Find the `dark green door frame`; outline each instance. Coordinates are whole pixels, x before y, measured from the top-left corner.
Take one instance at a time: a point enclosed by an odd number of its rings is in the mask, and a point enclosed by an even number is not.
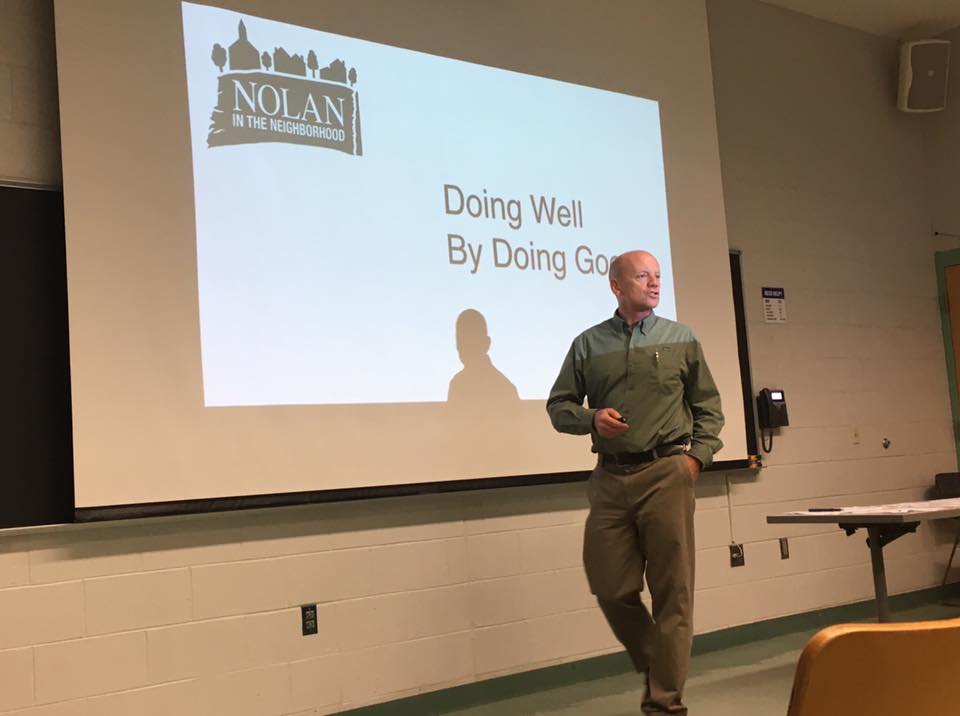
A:
[[[947,298],[946,277],[946,269],[951,266],[960,265],[960,249],[936,252],[935,261],[937,274],[939,305],[951,404],[953,433],[958,463],[960,467],[960,395],[958,395],[957,374],[957,357],[954,353],[953,346],[953,335]]]

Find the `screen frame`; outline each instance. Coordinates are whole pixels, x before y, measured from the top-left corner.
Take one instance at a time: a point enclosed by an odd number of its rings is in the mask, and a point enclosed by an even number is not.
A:
[[[490,487],[533,484],[551,481],[553,475],[567,475],[560,472],[545,475],[535,469],[518,475],[512,471],[507,474],[493,472],[497,477],[487,477],[492,473],[468,468],[452,478],[441,473],[439,477],[448,478],[442,482],[424,482],[411,485],[412,480],[407,476],[401,476],[399,481],[392,485],[373,485],[355,486],[341,484],[324,490],[315,490],[311,484],[280,486],[284,491],[267,495],[262,493],[253,484],[251,490],[243,492],[238,485],[234,490],[228,485],[214,497],[207,497],[200,489],[180,496],[188,499],[178,499],[175,491],[170,493],[170,498],[157,496],[165,502],[148,502],[150,494],[143,494],[143,501],[136,494],[125,500],[118,494],[119,500],[108,504],[92,505],[86,500],[87,505],[76,509],[92,514],[99,510],[107,514],[118,514],[140,506],[145,509],[153,506],[158,510],[169,511],[172,505],[178,505],[177,512],[199,512],[219,509],[219,502],[238,508],[248,505],[257,506],[268,504],[295,504],[305,501],[318,501],[318,495],[323,492],[331,499],[351,499],[353,493],[361,497],[377,497],[392,494],[409,494],[424,492],[447,491],[442,486],[451,485],[450,489],[484,489]],[[605,77],[602,82],[591,81],[591,73],[584,74],[578,67],[569,68],[571,73],[554,73],[553,57],[549,52],[532,62],[526,53],[510,62],[503,58],[504,67],[538,76],[551,77],[565,81],[574,80],[586,85],[648,97],[665,97],[673,112],[683,119],[707,116],[712,113],[680,112],[684,107],[693,108],[707,104],[711,99],[708,65],[704,64],[698,52],[705,51],[700,44],[692,43],[696,62],[691,61],[693,69],[684,69],[684,78],[693,81],[694,90],[686,89],[672,93],[666,92],[662,83],[671,77],[650,79],[650,84],[634,90],[634,81],[615,72]],[[705,161],[711,168],[715,162],[719,170],[719,158],[716,154],[715,126],[711,128],[712,122],[699,121],[690,126],[681,122],[673,134],[664,138],[664,151],[668,152],[666,141],[670,142],[676,155],[676,163],[681,171],[667,167],[668,192],[677,191],[680,196],[688,196],[677,187],[687,187],[680,180],[693,165],[699,167]],[[720,259],[727,249],[721,193],[709,186],[698,194],[699,198],[711,201],[715,216],[711,217],[711,212],[680,213],[671,212],[671,236],[676,223],[682,236],[710,236]],[[698,264],[696,270],[683,278],[684,286],[679,286],[686,296],[696,295],[687,288],[691,285],[719,287],[716,281],[726,282],[722,271],[717,271],[718,265],[711,264],[711,268]],[[722,322],[726,330],[722,339],[724,348],[722,352],[727,368],[727,390],[736,385],[735,371],[742,368],[742,360],[737,367],[733,365],[733,355],[737,347],[733,343],[732,327],[734,315],[726,308],[727,314]],[[397,41],[398,46],[416,47],[421,51],[484,64],[485,56],[480,52],[454,52],[443,46],[435,47],[432,41],[422,46],[418,41],[409,43]],[[367,36],[366,31],[358,32],[355,19],[350,11],[344,9],[338,21],[343,29],[332,28],[343,34],[378,41],[376,36]],[[688,36],[699,43],[699,16],[688,18],[685,14],[682,19],[692,21],[690,29],[681,33],[680,40],[686,41]],[[749,465],[751,456],[747,455],[747,460],[719,461],[713,470],[734,469]],[[584,447],[574,446],[585,458],[574,462],[575,466],[586,468],[588,452]],[[129,170],[126,157],[118,157],[114,170]],[[737,400],[732,398],[733,389],[728,391],[726,401],[731,409],[738,411]],[[71,204],[78,204],[88,198],[82,191],[75,194]],[[712,355],[715,337],[708,335],[703,337]],[[729,437],[740,442],[739,424]],[[85,125],[77,127],[65,127],[75,136]],[[737,446],[736,457],[743,457],[742,447]],[[707,226],[703,226],[706,218],[716,218]],[[582,479],[589,473],[583,468],[579,473]],[[73,191],[68,180],[68,198]],[[388,41],[394,37],[392,29],[387,36]],[[223,478],[230,480],[229,468]],[[71,150],[75,155],[78,151],[75,144]],[[75,311],[82,318],[87,318],[79,311]],[[562,470],[566,467],[560,463],[557,467]],[[498,55],[496,65],[500,65],[501,59]],[[683,87],[688,88],[692,85],[688,82]],[[77,378],[83,378],[85,374],[78,374]],[[670,174],[677,174],[671,181]],[[73,66],[66,62],[67,69]],[[471,477],[471,472],[479,477]]]

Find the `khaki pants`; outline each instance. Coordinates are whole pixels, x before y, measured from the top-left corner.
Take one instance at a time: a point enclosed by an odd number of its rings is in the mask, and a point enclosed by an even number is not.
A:
[[[585,525],[584,562],[588,583],[616,637],[624,645],[637,671],[647,673],[647,687],[642,706],[644,713],[687,714],[682,698],[692,646],[695,554],[694,535],[695,496],[692,477],[685,456],[681,454],[634,466],[597,466],[589,479],[590,511]],[[652,600],[652,617],[639,598],[645,576]]]

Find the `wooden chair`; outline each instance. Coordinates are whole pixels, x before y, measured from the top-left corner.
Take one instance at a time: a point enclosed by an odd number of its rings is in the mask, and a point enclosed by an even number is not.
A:
[[[936,716],[960,713],[960,618],[927,622],[838,625],[824,629],[811,638],[801,654],[795,675],[788,716]]]

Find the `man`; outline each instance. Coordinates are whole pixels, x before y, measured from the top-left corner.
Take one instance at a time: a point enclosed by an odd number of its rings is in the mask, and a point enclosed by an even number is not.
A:
[[[723,423],[719,394],[707,366],[699,342],[687,326],[654,315],[660,296],[660,268],[656,258],[646,251],[631,251],[612,260],[608,280],[619,305],[613,317],[585,331],[574,340],[547,401],[547,411],[556,430],[574,434],[591,434],[598,461],[588,484],[590,511],[586,522],[583,553],[587,579],[613,632],[626,649],[637,671],[647,674],[647,686],[641,708],[645,714],[687,714],[682,697],[690,657],[694,587],[694,482],[722,445],[718,435]],[[652,617],[639,598],[645,575],[652,599]]]

